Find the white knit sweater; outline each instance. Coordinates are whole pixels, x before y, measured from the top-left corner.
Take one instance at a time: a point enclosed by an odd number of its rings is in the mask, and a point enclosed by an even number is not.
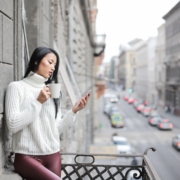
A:
[[[44,82],[48,80],[35,73],[31,72],[28,76],[22,80],[13,82],[9,84],[6,92],[5,109],[7,125],[9,129],[12,133],[12,148],[13,152],[17,153],[33,155],[44,155],[56,153],[60,150],[60,145],[59,134],[66,130],[66,129],[72,125],[75,119],[75,115],[71,109],[61,119],[61,112],[60,107],[56,119],[55,118],[55,106],[52,98],[48,99],[45,103],[42,104],[36,100],[41,90],[46,86]]]

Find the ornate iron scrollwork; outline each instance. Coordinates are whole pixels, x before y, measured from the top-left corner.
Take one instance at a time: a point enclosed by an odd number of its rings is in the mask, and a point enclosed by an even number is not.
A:
[[[149,147],[145,150],[144,155],[147,155],[147,153],[151,148],[152,151],[156,151],[156,149],[152,147]]]
[[[134,179],[139,179],[143,177],[143,173],[142,170],[141,170],[142,168],[141,169],[139,167],[133,167],[131,168],[126,172],[126,174],[125,174],[125,180],[126,180],[129,173],[132,171],[136,170],[137,172],[135,172],[133,173],[133,177]],[[137,172],[139,172],[137,173]],[[139,174],[138,174],[139,173]]]
[[[143,179],[144,174],[147,171],[143,171],[144,167],[144,165],[111,165],[95,164],[95,156],[102,156],[104,155],[92,154],[75,154],[73,153],[72,155],[75,155],[74,160],[75,164],[63,164],[62,167],[62,172],[64,172],[63,179],[64,180],[83,180],[81,179],[94,180],[98,179],[105,180],[114,180],[118,179],[125,180],[127,179],[129,173],[133,172],[133,175],[134,179]],[[92,158],[92,161],[88,163],[81,163],[77,161],[77,158],[81,156],[85,158],[89,157]],[[131,158],[136,156],[135,155],[130,155],[127,157]],[[143,160],[143,155],[138,155],[139,158],[140,156]],[[114,156],[119,157],[119,155],[111,155]],[[64,154],[66,155],[70,155],[72,154],[67,153],[69,154]],[[124,157],[121,154],[120,157]]]

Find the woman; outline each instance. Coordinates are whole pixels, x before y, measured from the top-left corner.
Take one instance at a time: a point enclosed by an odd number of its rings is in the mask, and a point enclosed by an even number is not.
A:
[[[57,76],[59,65],[59,57],[56,51],[50,48],[42,47],[37,47],[34,51],[30,59],[29,65],[23,79],[22,80],[10,83],[7,89],[5,106],[7,125],[10,132],[12,132],[12,149],[15,154],[15,159],[14,163],[15,171],[19,173],[24,178],[27,180],[60,180],[61,170],[61,164],[60,147],[59,134],[66,130],[66,129],[72,125],[75,118],[75,114],[80,110],[86,107],[90,94],[76,102],[72,109],[70,110],[61,119],[60,105],[58,99],[52,99],[49,87],[45,84],[51,83]]]

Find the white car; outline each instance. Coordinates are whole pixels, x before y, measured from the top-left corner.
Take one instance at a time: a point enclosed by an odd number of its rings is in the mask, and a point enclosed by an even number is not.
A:
[[[138,173],[140,172],[136,170],[132,170],[128,173],[127,180],[142,180],[142,178],[136,179],[132,176],[136,173],[137,174],[137,178],[138,177],[140,173]]]
[[[180,134],[177,134],[177,135],[173,137],[172,142],[172,146],[176,148],[176,149],[180,151]]]
[[[119,100],[118,95],[110,93],[105,93],[104,96],[104,104],[111,102],[112,103],[117,103]]]
[[[109,115],[111,107],[112,107],[112,104],[110,103],[108,103],[104,105],[104,109],[103,110],[104,114]]]
[[[117,152],[120,154],[131,154],[132,153],[132,149],[130,144],[126,138],[125,137],[117,136],[113,136],[112,139],[113,143],[117,146]]]

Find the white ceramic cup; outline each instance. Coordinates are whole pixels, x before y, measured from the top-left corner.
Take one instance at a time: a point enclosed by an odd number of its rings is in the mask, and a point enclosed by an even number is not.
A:
[[[51,98],[59,98],[60,97],[61,85],[62,84],[56,83],[52,84],[48,84],[48,85],[50,89],[51,94]]]

